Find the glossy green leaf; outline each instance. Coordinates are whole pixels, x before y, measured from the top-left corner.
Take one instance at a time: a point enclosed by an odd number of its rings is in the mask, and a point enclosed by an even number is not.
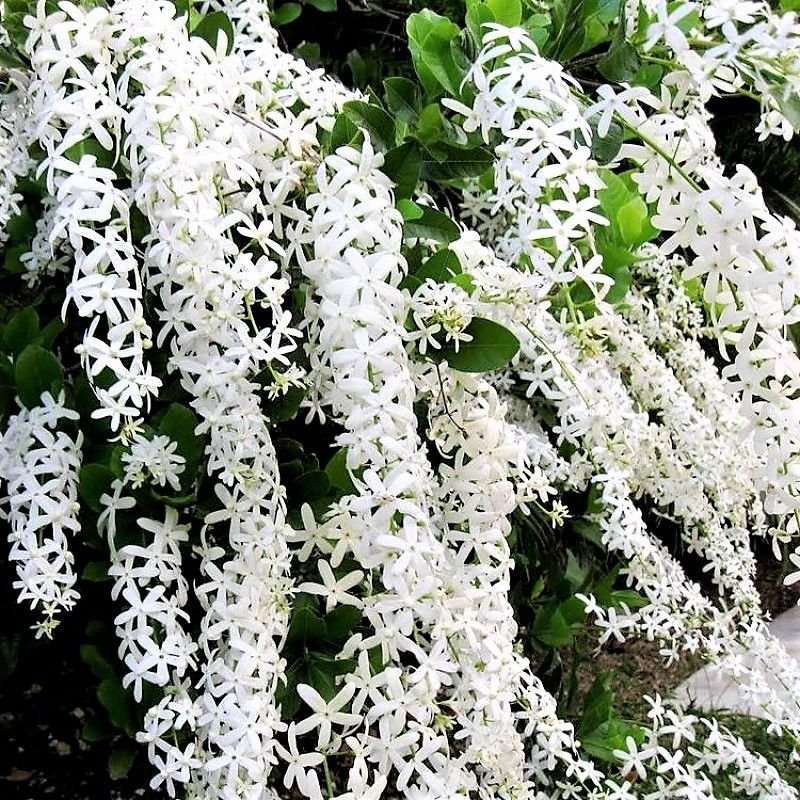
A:
[[[100,500],[102,494],[110,494],[114,475],[111,469],[104,464],[90,463],[82,466],[79,472],[79,495],[86,506],[96,513],[100,513],[104,508]]]
[[[440,142],[424,153],[424,159],[422,163],[422,177],[426,180],[443,182],[481,176],[494,161],[491,151],[484,147],[461,147],[444,142]]]
[[[417,120],[420,106],[420,94],[418,86],[415,82],[403,77],[391,77],[384,80],[384,92],[387,108],[400,120],[411,123]]]
[[[395,140],[395,126],[393,120],[386,111],[373,104],[354,100],[343,104],[343,111],[353,123],[367,132],[375,145],[381,149],[386,150],[394,146]]]
[[[406,142],[385,152],[384,163],[381,169],[395,183],[395,195],[396,199],[412,197],[415,191],[419,180],[422,162],[419,146],[413,142]]]
[[[38,314],[34,308],[27,307],[14,314],[4,327],[2,333],[2,340],[8,352],[15,355],[21,352],[30,344],[39,344],[41,339]]]
[[[205,15],[201,21],[191,30],[191,35],[201,38],[208,42],[212,48],[217,49],[220,35],[224,37],[225,41],[226,53],[230,54],[233,48],[234,38],[234,28],[228,16],[219,10]]]
[[[406,221],[404,225],[404,233],[406,238],[417,238],[449,243],[459,238],[461,231],[459,227],[449,216],[435,209],[425,206],[422,215],[418,218]]]
[[[158,430],[160,434],[168,437],[177,444],[177,450],[186,460],[185,474],[191,476],[202,459],[204,450],[203,438],[198,436],[195,431],[199,424],[198,418],[190,408],[181,404],[172,403],[162,418]]]
[[[410,50],[415,69],[427,93],[432,97],[438,96],[444,90],[450,97],[459,97],[461,83],[466,70],[455,59],[455,42],[460,33],[458,26],[446,18],[428,9],[409,15],[406,26]]]
[[[64,386],[63,371],[60,363],[53,353],[37,345],[28,345],[20,354],[15,363],[14,372],[14,379],[18,395],[23,404],[28,408],[32,408],[38,404],[43,393],[50,392],[55,398]]]
[[[520,345],[519,339],[505,327],[491,320],[475,317],[464,331],[472,337],[471,341],[460,343],[457,353],[452,345],[444,346],[435,357],[441,360],[446,360],[452,368],[465,372],[486,372],[505,368],[518,352]],[[459,274],[454,280],[464,276]]]
[[[339,448],[325,467],[325,471],[332,486],[345,493],[350,494],[355,492],[355,488],[346,464],[347,451],[346,448]]]

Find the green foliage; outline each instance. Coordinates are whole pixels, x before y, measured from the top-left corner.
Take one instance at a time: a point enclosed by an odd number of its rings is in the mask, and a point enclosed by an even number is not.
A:
[[[49,391],[53,396],[57,396],[64,385],[64,376],[62,366],[53,353],[35,344],[30,344],[24,348],[16,360],[14,370],[14,380],[19,398],[26,407],[31,408],[38,404],[42,394]]]
[[[447,361],[450,366],[463,372],[486,372],[506,368],[519,351],[520,343],[517,337],[505,327],[489,319],[474,318],[466,328],[465,333],[472,337],[470,341],[461,341],[457,351],[452,344],[448,344],[431,356],[438,360]]]
[[[214,11],[204,16],[191,30],[191,35],[199,37],[205,40],[215,49],[219,46],[220,37],[224,37],[225,51],[228,55],[232,51],[234,39],[234,31],[233,26],[229,18],[222,11]]]
[[[451,97],[459,97],[461,83],[466,72],[466,62],[458,44],[461,31],[453,22],[428,8],[421,12],[413,14],[407,19],[406,28],[411,55],[414,67],[427,94],[434,99],[444,91]]]

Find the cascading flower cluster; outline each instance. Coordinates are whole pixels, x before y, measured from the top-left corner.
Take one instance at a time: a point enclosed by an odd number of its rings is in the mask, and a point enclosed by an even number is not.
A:
[[[77,576],[74,570],[74,555],[68,538],[79,533],[78,504],[78,472],[81,462],[82,434],[72,435],[58,428],[64,423],[73,422],[78,418],[74,411],[65,407],[63,395],[56,398],[44,393],[40,404],[30,409],[24,408],[11,418],[0,442],[0,470],[6,485],[8,510],[5,516],[9,526],[10,561],[15,563],[17,576],[14,586],[18,591],[20,602],[27,601],[43,617],[36,625],[37,634],[50,636],[60,620],[58,615],[73,608],[80,595],[76,588]]]
[[[372,101],[281,50],[265,4],[255,1],[50,3],[40,0],[25,19],[24,63],[0,95],[0,246],[13,241],[25,290],[41,293],[40,311],[55,298],[67,325],[40,328],[36,311],[9,314],[0,333],[0,376],[18,402],[1,406],[0,475],[18,596],[43,615],[36,631],[49,635],[78,600],[76,564],[88,549],[104,551],[111,598],[122,685],[145,710],[138,734],[156,772],[150,784],[174,796],[257,800],[295,793],[310,798],[633,798],[650,775],[646,798],[715,797],[711,778],[725,772],[734,791],[786,799],[797,795],[765,760],[715,723],[655,697],[643,725],[613,735],[611,718],[572,725],[535,671],[537,645],[570,640],[585,615],[596,627],[598,645],[639,635],[655,641],[668,661],[697,651],[735,681],[778,730],[800,739],[800,667],[768,632],[755,582],[754,538],[788,542],[797,531],[800,359],[785,330],[797,322],[800,240],[792,222],[770,211],[750,170],[726,171],[716,156],[705,101],[723,92],[756,92],[763,100],[760,134],[792,134],[798,24],[758,3],[650,1],[618,9],[645,61],[675,64],[657,94],[643,86],[599,87],[596,99],[535,44],[529,29],[502,24],[485,2],[469,6],[485,24],[469,69],[448,55],[438,71],[422,58],[421,83],[443,82],[424,111],[413,108],[418,87],[392,83],[400,124]],[[511,602],[520,567],[537,569],[510,544],[539,530],[568,541],[575,516],[590,546],[619,567],[620,591],[589,582],[569,549],[570,600],[554,596],[530,619]],[[442,155],[430,138],[436,127],[455,136]],[[614,156],[599,156],[620,129],[627,132]],[[731,361],[723,365],[703,340],[711,335]],[[658,531],[663,521],[683,546],[670,548]],[[24,237],[9,221],[36,212]],[[404,137],[426,113],[426,135]]]

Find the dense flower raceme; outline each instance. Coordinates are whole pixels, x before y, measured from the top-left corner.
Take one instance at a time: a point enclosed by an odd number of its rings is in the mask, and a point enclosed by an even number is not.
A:
[[[123,684],[147,708],[139,736],[156,771],[152,786],[193,797],[260,800],[286,791],[320,799],[335,762],[348,800],[400,793],[407,797],[635,797],[635,780],[655,775],[655,797],[714,797],[710,777],[727,770],[734,789],[776,799],[796,796],[767,763],[714,723],[652,698],[648,725],[626,740],[607,776],[592,762],[525,657],[510,598],[512,515],[536,513],[557,528],[569,512],[560,495],[589,496],[588,523],[646,601],[639,609],[580,596],[602,642],[640,634],[658,641],[666,659],[699,649],[761,706],[774,727],[800,737],[800,707],[773,686],[800,687],[800,669],[767,632],[755,586],[751,536],[796,534],[798,437],[793,424],[800,363],[782,333],[795,320],[797,232],[769,211],[746,169],[727,176],[716,158],[703,102],[713,93],[748,87],[765,95],[762,132],[789,133],[781,107],[792,95],[795,22],[758,4],[645,4],[643,51],[667,49],[678,64],[658,98],[643,88],[601,89],[592,102],[559,65],[542,57],[523,30],[491,26],[467,78],[475,101],[443,100],[466,138],[479,135],[495,153],[494,185],[467,181],[460,200],[464,220],[475,226],[444,247],[422,236],[412,239],[415,257],[454,256],[466,280],[408,282],[411,247],[376,138],[364,129],[335,148],[337,114],[354,93],[280,50],[264,4],[248,0],[202,4],[202,11],[224,10],[234,25],[234,41],[193,36],[172,2],[119,0],[105,5],[37,4],[27,44],[32,71],[13,74],[14,88],[0,96],[0,231],[19,209],[18,179],[39,174],[45,192],[22,279],[33,287],[66,271],[64,314],[81,317],[76,353],[100,405],[93,414],[118,444],[107,490],[92,504],[107,548]],[[84,443],[66,395],[47,393],[9,417],[0,445],[0,466],[19,596],[44,615],[37,629],[47,635],[78,598],[69,537],[79,535],[78,476]],[[633,133],[620,152],[667,241],[636,252],[633,285],[621,306],[606,300],[615,286],[599,234],[615,224],[601,209],[607,184],[592,155],[592,124],[602,136],[614,122]],[[303,391],[308,423],[333,426],[347,479],[337,497],[291,512],[266,404],[296,391]],[[351,608],[360,620],[329,659],[325,685],[298,678],[289,662],[293,602],[301,595],[319,603],[327,617]],[[506,371],[482,376],[453,369],[480,320],[497,322],[517,337],[519,353]],[[150,405],[173,376],[204,452],[194,460],[150,417]],[[668,518],[707,569],[702,587],[648,527],[643,504]],[[723,376],[699,342],[709,332],[737,349]],[[705,24],[695,42],[677,23],[696,11]],[[681,279],[705,283],[695,301]],[[418,213],[434,206],[431,195],[418,195]]]
[[[681,93],[696,95],[705,103],[714,95],[745,91],[760,100],[761,119],[757,129],[760,140],[776,134],[790,140],[794,133],[792,106],[800,96],[798,73],[800,54],[797,45],[800,24],[795,13],[777,14],[766,1],[731,2],[727,0],[701,0],[670,4],[664,0],[647,0],[642,4],[648,13],[644,20],[639,13],[639,4],[627,3],[628,27],[642,37],[644,53],[655,53],[664,48],[676,64],[666,77],[666,83]]]
[[[80,594],[75,587],[77,577],[73,569],[74,559],[68,538],[79,533],[78,508],[78,472],[81,462],[82,433],[72,436],[58,427],[63,423],[77,420],[77,414],[64,406],[64,398],[44,394],[41,405],[31,409],[22,409],[10,419],[0,445],[0,470],[6,485],[8,510],[6,517],[9,526],[10,560],[15,563],[18,579],[15,584],[21,602],[28,601],[43,617],[37,625],[37,635],[51,633],[59,621],[59,614],[73,607]]]

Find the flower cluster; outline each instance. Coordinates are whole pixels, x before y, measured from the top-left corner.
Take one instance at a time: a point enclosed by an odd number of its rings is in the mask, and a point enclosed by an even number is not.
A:
[[[68,537],[81,531],[78,516],[78,472],[81,462],[82,433],[72,437],[58,426],[78,419],[77,413],[65,407],[63,395],[57,398],[45,393],[40,406],[24,409],[10,419],[0,442],[0,472],[6,485],[8,510],[5,516],[9,525],[10,561],[16,564],[17,580],[14,584],[19,593],[20,602],[26,601],[44,617],[36,626],[37,635],[50,636],[59,622],[58,615],[72,608],[80,595],[75,587],[77,577],[73,568],[74,558]]]

